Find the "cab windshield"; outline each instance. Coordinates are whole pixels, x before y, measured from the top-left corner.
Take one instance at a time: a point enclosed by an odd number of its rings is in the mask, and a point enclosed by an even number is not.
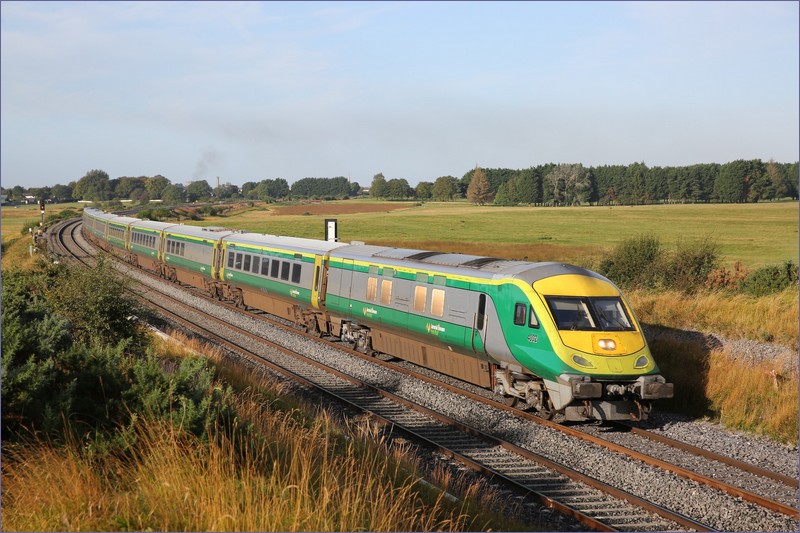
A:
[[[609,331],[631,331],[635,329],[619,297],[572,297],[546,296],[546,300],[559,330],[573,330],[586,331],[590,330]]]

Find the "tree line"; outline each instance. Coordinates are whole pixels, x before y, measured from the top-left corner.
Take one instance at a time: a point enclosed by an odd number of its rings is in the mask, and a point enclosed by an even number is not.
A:
[[[101,202],[117,200],[130,200],[136,203],[145,204],[152,200],[160,200],[168,204],[176,204],[199,201],[243,199],[268,201],[290,198],[307,198],[312,197],[328,199],[343,198],[358,195],[361,188],[358,183],[351,183],[347,177],[323,178],[306,178],[299,180],[290,186],[285,179],[267,179],[257,182],[246,182],[241,187],[228,183],[212,188],[206,180],[196,180],[187,184],[173,183],[163,175],[132,177],[119,177],[112,180],[104,170],[94,169],[89,171],[81,178],[66,185],[58,184],[51,187],[30,188],[26,189],[21,186],[3,190],[3,194],[8,196],[9,201],[23,202],[26,196],[33,196],[38,200],[63,202],[68,201],[88,201]]]
[[[431,182],[420,182],[415,190],[410,188],[405,180],[392,179],[387,181],[382,174],[374,175],[369,195],[377,198],[392,199],[411,198],[451,201],[462,197],[475,204],[516,205],[629,205],[659,203],[703,203],[712,202],[733,203],[754,202],[787,198],[798,199],[798,163],[777,163],[771,160],[765,163],[757,160],[739,160],[724,164],[700,164],[676,167],[649,167],[643,163],[586,167],[581,164],[548,164],[522,169],[497,168],[493,169],[474,168],[458,179],[452,176],[442,176]]]
[[[521,169],[474,167],[461,177],[441,176],[433,181],[421,181],[413,188],[405,178],[388,179],[381,173],[374,175],[369,189],[369,195],[377,199],[451,201],[464,198],[475,204],[568,206],[573,205],[630,205],[656,203],[737,203],[765,201],[786,198],[798,199],[798,163],[780,163],[755,159],[672,167],[649,167],[644,163],[585,167],[581,164],[547,164]],[[352,197],[362,193],[360,185],[344,177],[326,178],[307,177],[290,184],[282,178],[246,182],[241,187],[228,183],[212,188],[206,180],[196,180],[187,184],[173,183],[163,175],[111,178],[104,170],[94,169],[81,178],[66,185],[25,189],[19,185],[2,191],[13,201],[23,201],[26,194],[41,200],[64,201],[74,200],[105,201],[127,199],[144,204],[156,199],[171,204],[199,201],[239,199],[271,201],[292,198],[311,198],[334,199]]]

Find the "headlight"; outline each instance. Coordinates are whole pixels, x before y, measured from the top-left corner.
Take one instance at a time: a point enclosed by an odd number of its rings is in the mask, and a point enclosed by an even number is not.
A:
[[[648,357],[644,355],[643,355],[636,359],[635,365],[634,363],[635,368],[641,368],[646,367],[649,363]]]
[[[588,368],[594,368],[594,366],[590,361],[579,355],[575,354],[573,354],[572,359],[577,365],[582,366]]]
[[[599,339],[598,342],[598,347],[604,350],[612,351],[616,349],[616,342],[612,339]]]

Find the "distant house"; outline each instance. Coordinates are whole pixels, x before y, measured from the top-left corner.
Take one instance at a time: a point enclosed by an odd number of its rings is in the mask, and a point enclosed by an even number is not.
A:
[[[37,203],[37,200],[35,196],[27,195],[23,195],[23,200],[25,204],[33,204]]]

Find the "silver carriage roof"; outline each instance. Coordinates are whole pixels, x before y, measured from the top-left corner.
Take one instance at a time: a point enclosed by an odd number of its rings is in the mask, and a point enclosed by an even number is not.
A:
[[[126,226],[130,225],[132,223],[137,222],[141,219],[131,217],[115,215],[111,219],[110,217],[109,222]]]
[[[436,270],[445,274],[449,273],[479,277],[496,278],[510,277],[520,279],[529,284],[548,277],[566,274],[576,274],[589,276],[601,279],[606,279],[591,271],[572,265],[555,262],[532,262],[471,255],[367,245],[359,243],[338,249],[333,255],[340,258],[385,264],[408,268],[417,268],[421,270]]]
[[[119,217],[119,215],[112,213],[106,213],[98,209],[94,208],[85,208],[84,213],[93,218],[104,220],[108,221],[108,220]]]
[[[490,278],[507,277],[515,275],[530,266],[530,262],[471,255],[409,249],[395,248],[357,243],[335,251],[334,255],[339,258],[378,263],[406,268],[416,268],[420,270],[433,270],[448,274],[456,274]]]
[[[234,233],[234,230],[225,230],[223,233],[216,228],[210,229],[200,226],[192,226],[181,224],[173,224],[163,229],[167,233],[182,236],[186,236],[205,239],[211,241],[219,241],[222,237]]]
[[[333,250],[347,246],[345,243],[325,241],[312,239],[252,233],[235,233],[225,236],[222,240],[224,245],[241,245],[259,247],[274,247],[298,252],[323,255]]]
[[[131,228],[138,229],[145,229],[157,231],[161,231],[176,225],[171,223],[156,221],[138,219],[137,221],[131,224]]]

